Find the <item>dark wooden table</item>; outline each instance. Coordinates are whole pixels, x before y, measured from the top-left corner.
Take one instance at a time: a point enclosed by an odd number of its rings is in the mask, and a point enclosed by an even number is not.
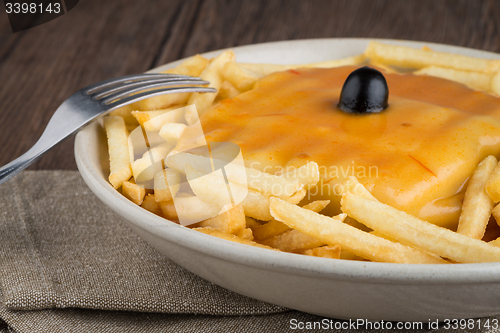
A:
[[[81,87],[107,78],[145,71],[164,63],[199,53],[233,46],[282,40],[334,37],[366,37],[417,40],[457,45],[500,52],[500,0],[266,0],[160,0],[156,1],[118,0],[81,0],[75,8],[58,19],[26,31],[12,34],[6,13],[0,11],[0,165],[6,164],[29,149],[41,134],[53,112],[64,100]],[[73,154],[73,137],[62,143],[34,164],[33,169],[76,169]]]

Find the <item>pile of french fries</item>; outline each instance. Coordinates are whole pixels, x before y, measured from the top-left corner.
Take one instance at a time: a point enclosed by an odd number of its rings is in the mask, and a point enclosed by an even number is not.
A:
[[[468,183],[457,232],[434,225],[380,202],[353,176],[342,182],[341,214],[336,216],[321,215],[321,211],[329,204],[328,200],[315,201],[301,206],[301,201],[320,179],[318,165],[312,162],[286,173],[274,175],[241,166],[242,170],[226,169],[227,185],[210,175],[211,157],[183,151],[178,147],[195,147],[203,143],[204,138],[185,140],[186,133],[200,125],[199,118],[220,100],[231,98],[252,89],[259,79],[274,72],[306,67],[327,68],[349,65],[373,65],[386,72],[411,71],[415,74],[441,77],[464,84],[474,89],[500,95],[500,61],[474,58],[453,54],[436,52],[428,48],[417,49],[371,42],[363,54],[343,59],[311,64],[285,65],[237,63],[233,52],[227,51],[210,60],[198,55],[188,59],[177,67],[166,72],[200,77],[210,82],[210,86],[217,89],[218,93],[171,94],[154,97],[114,111],[103,120],[107,135],[110,161],[109,183],[136,204],[153,213],[172,221],[178,221],[180,215],[193,217],[197,222],[189,226],[194,230],[231,241],[268,249],[326,258],[398,263],[431,263],[436,264],[494,262],[500,261],[500,238],[488,243],[481,240],[492,215],[500,224],[500,185],[500,165],[494,156],[489,156],[480,163]],[[131,138],[152,132],[143,149],[133,146]],[[233,196],[241,199],[228,204],[226,197],[228,185]],[[181,187],[183,180],[190,185],[189,192]]]

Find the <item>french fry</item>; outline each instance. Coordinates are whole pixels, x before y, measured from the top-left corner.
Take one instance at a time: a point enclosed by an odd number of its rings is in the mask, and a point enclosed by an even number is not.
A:
[[[144,123],[154,118],[167,113],[170,111],[174,110],[178,107],[174,105],[174,107],[156,110],[150,111],[139,111],[135,110],[131,112],[131,114],[138,123],[143,127]]]
[[[167,123],[162,126],[160,130],[159,135],[168,142],[176,142],[181,138],[182,134],[186,128],[187,126],[183,124],[179,123]]]
[[[478,72],[455,70],[457,69],[434,66],[428,66],[414,72],[415,75],[426,75],[431,76],[438,77],[461,83],[467,86],[472,89],[486,91],[490,89],[491,76],[492,75]]]
[[[185,171],[186,171],[186,176],[193,191],[201,200],[221,208],[225,205],[232,203],[229,195],[228,186],[230,189],[232,198],[237,204],[241,202],[246,216],[264,221],[268,221],[272,218],[269,212],[269,197],[256,191],[247,188],[238,184],[230,182],[226,183],[222,177],[219,177],[211,173],[207,174],[196,170],[187,164]]]
[[[134,182],[124,181],[122,185],[122,194],[137,205],[141,205],[143,202],[146,193],[145,190],[144,186],[135,184]]]
[[[199,76],[208,64],[209,60],[198,54],[189,58],[183,62],[178,66],[172,69],[167,70],[161,73],[174,74],[184,75],[191,76]]]
[[[147,194],[144,199],[141,205],[141,207],[157,215],[162,216],[163,216],[159,203],[155,201],[155,198],[153,194]]]
[[[381,72],[384,72],[390,74],[395,74],[399,73],[398,71],[386,64],[381,63],[377,61],[371,59],[369,63],[370,68],[371,66],[383,71]]]
[[[497,71],[492,77],[490,83],[490,92],[497,95],[498,96],[500,96],[500,71]]]
[[[330,200],[317,200],[303,206],[302,208],[313,211],[318,213],[324,209],[330,202]]]
[[[384,44],[379,42],[371,41],[368,45],[365,51],[365,55],[369,58],[379,62],[403,67],[416,68],[421,68],[429,66],[438,66],[448,68],[453,68],[457,70],[479,72],[489,74],[496,72],[500,69],[500,62],[497,60],[491,60],[471,57],[463,55],[426,50],[402,46]]]
[[[334,189],[340,196],[347,193],[358,195],[367,199],[378,201],[354,176],[350,176],[340,183],[335,185]],[[348,216],[347,216],[344,223],[366,232],[373,231],[367,227],[363,224]],[[392,240],[379,234],[372,232],[374,235],[391,240]]]
[[[293,65],[268,64],[254,63],[238,63],[239,68],[255,73],[257,73],[263,76],[265,76],[271,74],[275,72],[284,71],[289,69],[293,69]]]
[[[173,201],[175,212],[180,223],[180,224],[185,226],[200,222],[216,216],[220,213],[220,208],[214,205],[205,202],[194,196],[181,197],[177,196]],[[173,209],[169,202],[165,203],[161,202],[160,206],[164,214],[166,215],[174,216]]]
[[[209,87],[219,90],[222,84],[223,80],[221,72],[224,65],[228,62],[233,62],[235,58],[233,51],[224,51],[224,52],[212,60],[203,71],[200,75],[200,78],[210,82]],[[216,97],[216,93],[192,93],[187,103],[189,105],[194,104],[199,115],[202,115],[210,106],[214,101]],[[186,120],[189,125],[193,125],[198,119],[198,117],[193,115],[195,111],[189,110],[186,114]]]
[[[320,62],[310,63],[302,66],[297,64],[295,68],[305,67],[306,68],[332,68],[344,66],[356,66],[361,64],[366,60],[366,56],[364,54],[360,54],[358,55],[352,56],[345,58]]]
[[[154,197],[157,202],[168,201],[172,200],[173,198],[179,190],[181,181],[180,173],[172,169],[165,169],[156,173],[154,177]]]
[[[305,250],[303,254],[311,256],[321,257],[325,258],[336,259],[340,259],[341,248],[337,245],[338,246],[323,246],[311,249]]]
[[[241,93],[235,86],[228,81],[224,81],[222,84],[216,99],[216,101],[231,98],[233,98],[237,96]]]
[[[492,213],[492,214],[494,218],[498,225],[500,225],[500,204],[498,204],[493,208]]]
[[[174,202],[172,200],[168,201],[159,202],[159,205],[162,212],[166,219],[173,221],[178,221],[178,215],[175,206]]]
[[[371,234],[376,236],[379,237],[384,238],[393,242],[399,242],[396,239],[392,238],[381,233],[377,231],[370,231]]]
[[[292,229],[280,221],[273,219],[272,220],[263,225],[256,226],[252,228],[254,237],[259,240],[264,240],[284,233]]]
[[[280,251],[279,250],[260,244],[244,238],[241,238],[235,235],[210,228],[206,227],[207,228],[203,228],[199,227],[201,228],[195,228],[191,229],[194,230],[210,235],[223,239],[231,241],[242,244],[271,250],[278,251]]]
[[[110,171],[109,180],[115,189],[117,189],[122,186],[123,182],[131,178],[132,174],[129,151],[128,140],[128,133],[123,118],[116,116],[104,118],[104,126],[107,136],[108,147],[110,163]]]
[[[493,172],[497,163],[495,156],[488,156],[480,163],[474,172],[470,180],[466,190],[458,226],[457,233],[477,239],[482,239],[493,208],[493,201],[486,192],[485,185]]]
[[[241,205],[232,206],[234,205],[228,205],[222,209],[223,212],[213,217],[199,223],[198,224],[199,227],[208,227],[225,232],[237,235],[241,231],[246,228],[246,223],[244,211]]]
[[[341,59],[319,62],[304,64],[287,65],[267,64],[241,63],[236,64],[242,69],[263,75],[267,75],[271,74],[275,72],[288,70],[302,68],[330,68],[353,65],[354,66],[362,64],[366,58],[364,54],[353,56]]]
[[[314,237],[304,233],[298,230],[290,230],[288,231],[273,237],[262,240],[261,243],[286,252],[301,252],[310,249],[325,245],[325,242],[321,241]]]
[[[178,123],[183,121],[186,108],[185,107],[173,106],[173,107],[152,111],[133,111],[132,114],[146,131],[151,132],[160,130],[165,124],[172,123]]]
[[[141,110],[152,110],[165,108],[173,105],[186,104],[191,94],[181,93],[179,94],[168,94],[157,96],[140,101],[138,105]],[[199,55],[188,58],[188,59],[175,68],[165,71],[164,73],[176,74],[194,76],[199,76],[205,68],[209,61],[205,58]]]
[[[233,204],[232,191],[230,193],[228,189],[228,185],[225,180],[225,179],[221,173],[206,174],[195,169],[188,164],[185,169],[186,177],[191,188],[195,195],[201,199],[201,200],[216,206],[220,209],[225,206]],[[235,190],[243,192],[240,195],[244,197],[244,192],[246,192],[246,188],[240,186]]]
[[[263,221],[268,221],[272,219],[269,210],[269,197],[266,196],[257,191],[251,190],[253,189],[248,189],[248,194],[242,202],[243,207],[247,216]]]
[[[152,148],[148,151],[144,153],[143,157],[134,161],[131,166],[134,178],[137,182],[141,182],[153,179],[155,174],[162,170],[161,162],[165,158],[175,145],[176,144],[166,142],[164,143]]]
[[[242,185],[245,181],[238,176],[246,173],[246,183],[249,188],[261,192],[265,194],[296,201],[300,201],[306,194],[305,190],[300,182],[288,178],[275,176],[271,174],[265,173],[253,168],[244,168],[244,173],[240,172],[242,167],[233,164],[226,168],[225,167],[229,179]],[[292,199],[295,194],[297,196]]]
[[[298,190],[295,194],[286,199],[289,202],[293,204],[297,204],[306,196],[307,192],[303,187],[302,189]],[[277,197],[279,197],[278,195]]]
[[[237,234],[238,237],[252,241],[254,240],[253,232],[252,229],[248,228],[243,228],[245,229],[241,229]]]
[[[350,176],[340,183],[336,185],[335,189],[335,193],[339,193],[341,195],[348,193],[355,194],[364,197],[364,198],[377,201],[377,199],[358,181],[356,177]]]
[[[390,206],[352,194],[347,193],[343,195],[341,203],[342,209],[345,213],[371,228],[391,238],[396,239],[402,244],[413,246],[445,258],[451,259],[457,262],[470,263],[489,262],[500,261],[500,248],[496,248],[484,242],[452,231],[421,220],[415,217]]]
[[[304,185],[307,190],[311,187],[316,185],[319,181],[320,177],[318,164],[314,162],[310,162],[305,165],[293,170],[283,174],[283,177],[291,180],[295,180]]]
[[[253,88],[255,84],[263,75],[240,67],[237,63],[233,62],[227,62],[222,69],[222,76],[241,92],[247,91]]]
[[[253,227],[253,232],[256,239],[262,240],[279,235],[291,230],[287,225],[279,221],[273,219],[265,224]],[[319,212],[325,208],[329,204],[330,200],[321,200],[315,201],[303,206],[304,209],[307,209],[315,212]]]
[[[344,223],[351,226],[363,231],[368,232],[373,232],[373,230],[369,228],[365,225],[348,216],[344,219]],[[382,237],[388,239],[387,236]],[[375,234],[378,236],[380,235]]]
[[[283,222],[295,230],[310,236],[325,244],[332,246],[338,245],[342,248],[354,254],[373,261],[400,263],[446,263],[446,261],[438,257],[398,243],[394,243],[382,238],[367,233],[343,223],[346,214],[341,214],[334,217],[328,217],[299,207],[277,198],[270,198],[270,207],[271,215],[276,219]],[[367,199],[363,200],[377,203]],[[350,196],[350,193],[343,196]]]
[[[490,197],[495,203],[500,202],[500,162],[499,162],[490,176],[487,182],[485,187],[486,191]]]
[[[212,162],[214,166],[223,166],[229,181],[238,184],[246,186],[251,189],[261,192],[266,195],[273,195],[284,199],[288,199],[302,189],[303,185],[297,180],[286,177],[279,177],[271,174],[265,173],[255,169],[242,166],[235,163],[229,163],[216,159],[211,159],[207,157],[186,153],[178,153],[168,157],[166,161],[166,165],[183,173],[187,165],[191,165],[195,169],[207,174],[212,172]],[[299,201],[304,197],[306,193],[302,191],[295,198],[291,199],[295,201],[300,197]],[[313,170],[309,168],[302,171],[304,173]]]

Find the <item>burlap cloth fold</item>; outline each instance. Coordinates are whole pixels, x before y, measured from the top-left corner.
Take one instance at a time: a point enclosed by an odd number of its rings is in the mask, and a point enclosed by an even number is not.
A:
[[[76,171],[25,171],[0,187],[0,318],[0,332],[275,332],[298,331],[292,323],[322,322],[323,318],[291,310],[244,297],[217,286],[190,273],[157,252],[137,236],[109,209],[92,194]],[[307,332],[325,331],[324,326]]]

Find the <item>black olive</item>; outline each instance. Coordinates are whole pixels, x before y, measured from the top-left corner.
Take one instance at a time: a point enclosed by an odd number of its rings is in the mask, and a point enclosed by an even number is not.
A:
[[[382,73],[377,70],[365,66],[354,71],[349,75],[344,83],[341,93],[338,107],[342,110],[349,113],[375,113],[380,112],[388,106],[388,97],[389,93],[387,83]]]

